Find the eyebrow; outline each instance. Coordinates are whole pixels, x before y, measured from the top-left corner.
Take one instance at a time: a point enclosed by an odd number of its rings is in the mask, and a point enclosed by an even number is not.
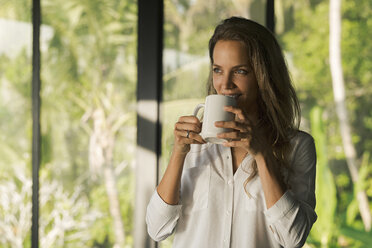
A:
[[[232,68],[249,67],[247,68],[251,67],[247,64],[241,64],[239,65],[233,66]],[[221,67],[221,66],[214,63],[213,66],[220,67]]]

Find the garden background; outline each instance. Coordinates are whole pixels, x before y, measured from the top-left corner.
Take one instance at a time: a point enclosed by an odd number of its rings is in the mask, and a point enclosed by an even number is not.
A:
[[[123,247],[133,247],[133,215],[135,208],[136,96],[137,2],[133,0],[42,0],[41,52],[42,110],[41,122],[42,134],[42,161],[40,171],[40,247],[113,247],[116,243]],[[372,0],[342,1],[341,17],[342,22],[341,47],[343,75],[346,95],[345,102],[349,118],[358,174],[357,181],[353,181],[347,165],[333,91],[329,52],[329,1],[317,0],[298,1],[292,0],[276,0],[275,5],[275,32],[283,48],[302,109],[302,129],[311,133],[315,139],[318,157],[316,190],[318,219],[309,236],[306,247],[368,247],[372,242],[372,234],[361,218],[357,196],[359,192],[365,192],[370,212],[372,208],[372,65]],[[0,247],[30,247],[31,225],[31,137],[32,133],[31,98],[31,49],[32,45],[31,0],[0,0]],[[219,21],[232,15],[246,16],[263,23],[264,3],[258,0],[165,0],[162,121],[162,172],[164,170],[170,154],[173,126],[180,115],[191,114],[195,105],[203,101],[209,65],[207,45],[214,27]],[[172,238],[160,243],[160,247],[170,247]]]

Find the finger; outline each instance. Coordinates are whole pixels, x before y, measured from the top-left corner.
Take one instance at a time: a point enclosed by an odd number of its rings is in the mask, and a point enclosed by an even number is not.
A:
[[[244,113],[242,109],[236,107],[230,106],[225,106],[224,109],[225,111],[233,113],[236,115],[237,115],[238,119],[242,120],[246,120],[245,114]]]
[[[245,125],[242,123],[241,123],[234,121],[219,121],[215,122],[215,124],[216,127],[225,128],[229,128],[241,131],[242,132],[246,132],[250,131],[250,130],[247,125]]]
[[[181,116],[178,121],[178,122],[183,123],[189,123],[198,124],[198,125],[200,124],[200,120],[195,116]]]
[[[196,133],[192,132],[190,132],[189,135],[189,139],[191,139],[201,144],[202,144],[206,143],[200,135]]]
[[[175,130],[174,132],[176,137],[178,137],[180,142],[185,142],[185,144],[202,144],[206,143],[200,135],[194,132],[190,132],[183,130]]]
[[[191,132],[186,130],[176,130],[178,129],[174,130],[175,137],[176,136],[186,138],[190,138]]]
[[[181,135],[175,135],[175,140],[178,144],[182,145],[186,145],[193,144],[194,140],[189,138],[187,138]]]
[[[183,123],[177,122],[175,125],[175,130],[184,131],[191,131],[196,133],[200,133],[201,131],[201,125],[196,124],[192,123]]]
[[[231,131],[233,132],[229,132],[221,133],[217,134],[217,137],[220,138],[230,140],[234,140],[247,139],[251,136],[247,133],[245,132],[235,131]]]
[[[197,142],[199,143],[197,144],[203,144],[207,143],[199,134],[193,133],[192,134],[192,139]],[[191,133],[190,134],[191,136]]]

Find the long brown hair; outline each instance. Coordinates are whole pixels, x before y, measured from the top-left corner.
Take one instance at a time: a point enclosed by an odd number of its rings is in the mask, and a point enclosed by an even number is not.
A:
[[[258,103],[259,121],[258,125],[265,130],[266,140],[271,145],[272,151],[266,155],[265,159],[270,158],[274,160],[274,163],[268,163],[269,170],[280,176],[283,168],[289,169],[288,158],[290,147],[290,138],[299,127],[300,121],[300,106],[294,89],[291,80],[282,51],[274,35],[267,29],[261,25],[253,21],[239,17],[232,17],[221,22],[216,28],[209,42],[209,53],[211,64],[213,64],[213,51],[217,42],[221,40],[227,40],[240,41],[245,45],[248,55],[250,65],[255,74],[257,80],[259,92]],[[212,73],[212,66],[207,84],[208,94],[217,94],[213,86]],[[254,160],[253,165],[253,172],[249,177],[245,184],[257,174],[257,165]],[[274,167],[272,164],[279,165]],[[286,184],[287,182],[281,181]]]

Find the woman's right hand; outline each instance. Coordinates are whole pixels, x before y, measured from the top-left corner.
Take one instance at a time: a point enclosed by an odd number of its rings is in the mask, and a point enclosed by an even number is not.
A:
[[[206,143],[200,135],[202,125],[198,118],[194,116],[181,116],[178,121],[175,125],[174,132],[175,139],[173,151],[180,154],[185,154],[189,152],[190,148],[190,144],[202,144]]]

